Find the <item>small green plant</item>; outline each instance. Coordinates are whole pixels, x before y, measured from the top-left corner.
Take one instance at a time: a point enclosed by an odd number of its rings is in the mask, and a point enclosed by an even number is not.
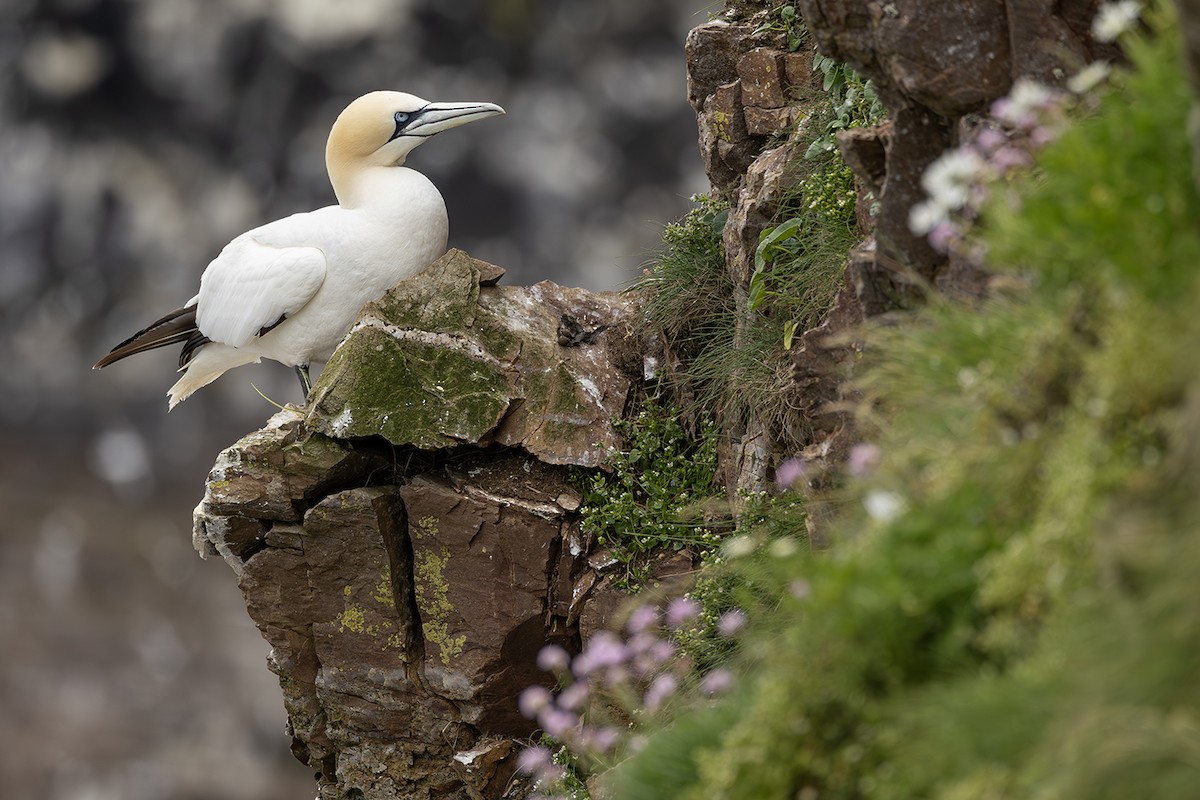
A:
[[[756,28],[753,34],[758,35],[769,32],[782,33],[786,38],[789,52],[796,52],[808,39],[808,32],[794,5],[790,4],[784,4],[769,11],[767,19]]]
[[[845,129],[876,124],[884,118],[886,111],[871,82],[863,79],[851,67],[815,52],[812,67],[823,75],[822,86],[833,111],[826,119],[822,132],[810,145],[805,157],[814,158],[837,150],[836,133]]]
[[[995,269],[1021,269],[1004,290],[971,307],[934,299],[907,325],[880,326],[866,333],[863,426],[877,437],[881,459],[874,471],[846,485],[827,553],[772,553],[765,535],[736,568],[744,587],[756,586],[771,602],[745,607],[751,619],[733,693],[715,705],[678,717],[614,770],[613,784],[622,799],[749,800],[806,797],[877,800],[1027,797],[1092,799],[1189,797],[1200,782],[1200,703],[1196,674],[1200,504],[1200,446],[1198,280],[1200,199],[1192,182],[1186,117],[1191,100],[1166,2],[1156,5],[1155,35],[1123,42],[1133,70],[1117,73],[1115,89],[1039,157],[1039,175],[1009,182],[1005,196],[987,208],[982,230]]]
[[[703,555],[717,548],[721,537],[712,524],[696,517],[704,502],[717,495],[713,484],[716,467],[717,434],[711,424],[703,426],[697,440],[687,435],[677,407],[650,404],[631,419],[617,423],[618,429],[627,439],[627,449],[611,453],[612,475],[595,473],[586,480],[584,504],[581,509],[583,531],[594,535],[627,570],[621,585],[631,589],[643,582],[647,557],[654,552],[691,548]]]

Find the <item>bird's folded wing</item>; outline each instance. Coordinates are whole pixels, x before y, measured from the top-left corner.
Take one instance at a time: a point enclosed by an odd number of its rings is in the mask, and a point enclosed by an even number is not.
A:
[[[308,246],[280,247],[265,245],[247,235],[229,244],[204,272],[197,300],[197,323],[200,331],[211,340],[235,347],[241,347],[253,337],[293,315],[312,299],[326,278],[326,260],[321,250]]]

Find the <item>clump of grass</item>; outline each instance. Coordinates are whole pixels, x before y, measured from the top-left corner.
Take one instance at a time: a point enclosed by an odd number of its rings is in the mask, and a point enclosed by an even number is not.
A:
[[[732,336],[734,305],[732,284],[725,261],[722,233],[729,211],[728,202],[698,194],[692,199],[696,206],[678,221],[664,227],[662,245],[652,259],[637,286],[644,299],[644,313],[650,329],[663,334],[678,357],[684,361],[703,360],[709,352],[724,345]]]
[[[1189,796],[1200,783],[1200,693],[1196,691],[1200,552],[1193,530],[1200,524],[1200,422],[1197,306],[1200,202],[1189,171],[1188,88],[1180,69],[1179,44],[1161,3],[1156,37],[1124,42],[1135,70],[1123,75],[1097,111],[1045,150],[1037,180],[1018,181],[984,215],[991,255],[1022,270],[1028,286],[971,308],[933,301],[907,325],[869,333],[874,360],[863,388],[875,401],[883,463],[869,477],[850,482],[831,551],[816,557],[802,548],[788,555],[762,547],[730,566],[763,600],[751,608],[741,677],[729,699],[675,720],[611,775],[616,797],[720,800],[809,797],[863,800],[1011,797],[1093,798]]]

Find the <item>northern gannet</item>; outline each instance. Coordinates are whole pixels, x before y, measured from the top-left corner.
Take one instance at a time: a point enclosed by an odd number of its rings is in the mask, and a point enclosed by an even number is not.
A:
[[[268,358],[295,367],[307,394],[309,363],[326,361],[352,325],[363,305],[422,270],[447,251],[448,215],[440,192],[425,176],[403,165],[409,153],[433,134],[505,111],[492,103],[431,103],[410,94],[379,90],[356,99],[337,117],[326,145],[326,167],[339,204],[290,216],[253,229],[233,239],[204,270],[198,295],[117,346],[93,366],[97,370],[133,354],[172,344],[183,344],[179,362],[183,375],[169,390],[169,410],[231,368]]]

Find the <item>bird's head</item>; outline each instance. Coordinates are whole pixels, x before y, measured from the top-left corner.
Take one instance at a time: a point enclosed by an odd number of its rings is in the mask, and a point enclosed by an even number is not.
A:
[[[483,118],[506,113],[499,105],[480,102],[430,102],[410,94],[390,91],[374,91],[355,100],[340,114],[332,127],[326,148],[326,163],[336,192],[342,197],[338,181],[367,166],[401,166],[412,150],[434,134]]]

